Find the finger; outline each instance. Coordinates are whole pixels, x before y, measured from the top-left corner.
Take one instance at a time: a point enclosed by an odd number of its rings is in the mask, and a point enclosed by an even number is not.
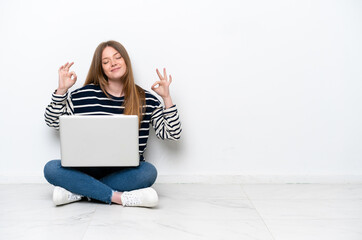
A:
[[[172,78],[170,74],[169,77],[169,83],[172,83]]]
[[[66,65],[65,70],[69,71],[70,67],[75,63],[73,62],[69,63],[67,63],[67,67]]]
[[[61,66],[60,70],[63,71],[67,71],[66,66],[68,65],[66,64],[62,66]]]
[[[75,62],[71,62],[68,67],[69,70],[70,68],[74,63]]]
[[[78,79],[77,78],[77,76],[75,72],[73,71],[71,72],[70,73],[70,78],[74,80]]]
[[[163,77],[160,73],[158,69],[156,69],[156,71],[158,75],[161,80],[163,79]]]
[[[161,84],[161,81],[156,81],[151,87],[151,89],[155,89],[159,87],[156,87],[156,86]]]
[[[166,69],[164,68],[163,70],[165,78],[166,81],[167,79]]]
[[[160,85],[161,83],[161,81],[156,81],[152,86],[151,88],[153,88],[157,85]]]

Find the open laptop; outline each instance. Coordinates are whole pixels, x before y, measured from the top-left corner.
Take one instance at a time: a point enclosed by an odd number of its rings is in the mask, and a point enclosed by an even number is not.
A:
[[[65,167],[114,167],[139,166],[138,124],[138,116],[134,115],[91,116],[69,116],[65,115],[60,117],[60,131],[61,153],[61,164]]]

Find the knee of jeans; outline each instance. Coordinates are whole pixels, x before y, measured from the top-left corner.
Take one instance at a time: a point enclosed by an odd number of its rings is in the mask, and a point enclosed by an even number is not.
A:
[[[44,176],[46,180],[50,183],[54,185],[55,184],[54,182],[57,177],[57,173],[59,168],[61,167],[60,160],[50,160],[44,167]]]
[[[153,165],[149,163],[147,163],[146,166],[147,166],[146,169],[147,181],[149,186],[152,186],[155,182],[157,178],[158,173],[157,170],[154,165]]]

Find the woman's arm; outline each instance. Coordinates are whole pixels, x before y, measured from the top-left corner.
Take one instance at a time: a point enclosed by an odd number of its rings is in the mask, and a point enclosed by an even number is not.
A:
[[[167,109],[164,109],[161,104],[153,111],[153,112],[151,116],[151,122],[154,129],[157,137],[164,140],[167,139],[176,141],[180,139],[182,130],[180,119],[178,113],[178,111],[175,105]]]
[[[160,79],[161,80],[156,82],[151,86],[152,90],[162,97],[165,106],[164,110],[160,102],[158,107],[153,111],[151,118],[151,122],[155,130],[157,138],[164,139],[179,140],[181,135],[182,130],[177,108],[173,103],[170,94],[169,87],[172,81],[171,75],[169,75],[169,80],[167,77],[166,70],[164,67],[163,73],[164,71],[164,76],[161,75],[157,68],[156,71]]]
[[[69,72],[69,68],[74,64],[72,63],[67,63],[60,67],[58,71],[59,77],[59,82],[57,90],[53,93],[51,102],[46,108],[44,116],[46,124],[50,127],[55,129],[59,129],[59,117],[64,114],[69,115],[73,114],[73,108],[70,100],[68,100],[68,92],[69,88],[73,86],[77,79],[75,72]]]
[[[59,128],[59,117],[62,115],[71,115],[73,114],[73,110],[72,105],[70,100],[68,100],[68,93],[61,95],[56,94],[56,90],[52,95],[52,99],[51,102],[46,108],[44,116],[45,117],[45,121],[48,126],[58,130]]]

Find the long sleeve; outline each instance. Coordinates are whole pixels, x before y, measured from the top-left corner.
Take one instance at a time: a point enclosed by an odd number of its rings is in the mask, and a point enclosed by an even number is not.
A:
[[[151,119],[152,125],[155,130],[156,136],[161,139],[179,140],[182,132],[181,123],[179,118],[178,111],[175,105],[167,109],[163,109],[162,105],[160,104],[152,113]]]
[[[58,95],[54,93],[52,94],[52,98],[51,102],[46,108],[44,116],[45,117],[45,121],[48,126],[58,130],[59,128],[59,117],[62,115],[71,115],[73,114],[73,110],[71,100],[68,99],[68,93],[67,93],[63,95]]]

